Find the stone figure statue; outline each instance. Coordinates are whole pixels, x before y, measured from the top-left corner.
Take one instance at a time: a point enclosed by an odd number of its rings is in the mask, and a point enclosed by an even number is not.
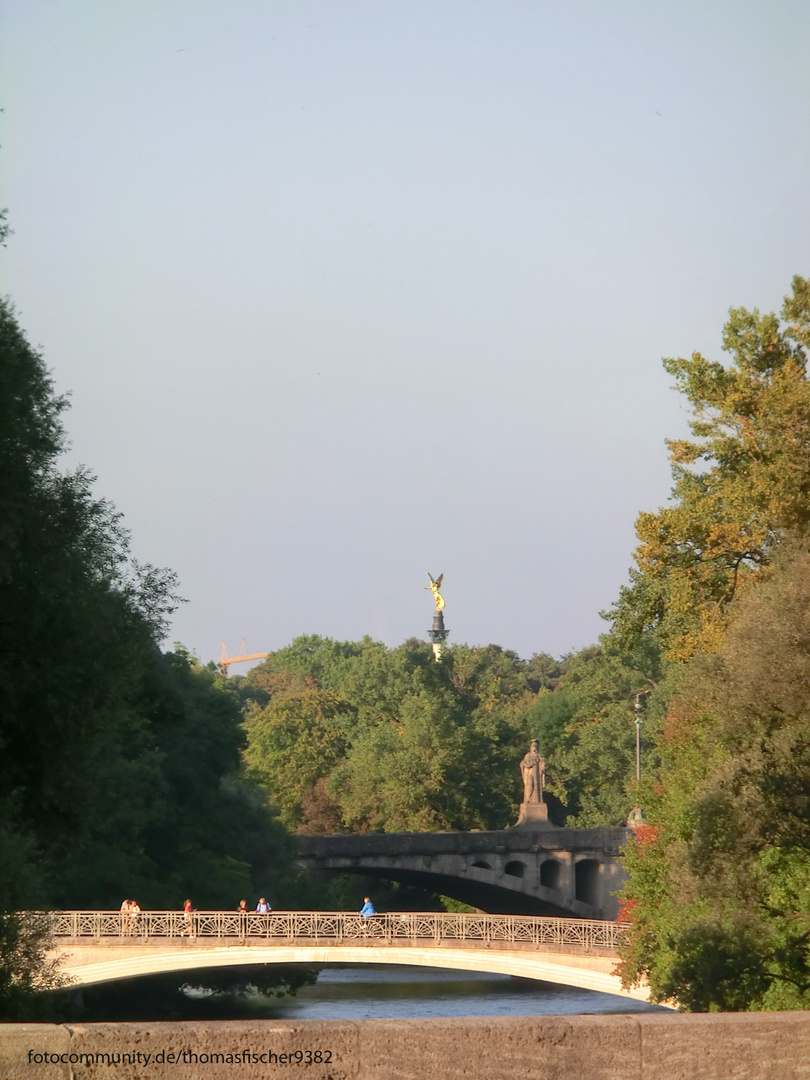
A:
[[[522,758],[520,766],[524,787],[523,803],[543,803],[543,788],[545,777],[545,765],[544,758],[539,755],[537,751],[538,742],[532,739],[530,751]]]
[[[436,607],[436,611],[442,611],[445,606],[445,602],[439,590],[443,579],[443,573],[439,575],[437,579],[434,580],[428,571],[428,576],[430,580],[430,585],[423,588],[430,590],[434,596]]]

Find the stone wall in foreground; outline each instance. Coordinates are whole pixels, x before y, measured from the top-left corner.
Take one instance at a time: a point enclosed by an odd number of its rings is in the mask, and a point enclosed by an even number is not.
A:
[[[4,1080],[165,1080],[230,1080],[235,1077],[247,1080],[344,1080],[452,1080],[467,1076],[484,1080],[810,1080],[810,1012],[692,1015],[645,1014],[601,1016],[411,1020],[207,1022],[62,1025],[0,1024],[0,1077]]]

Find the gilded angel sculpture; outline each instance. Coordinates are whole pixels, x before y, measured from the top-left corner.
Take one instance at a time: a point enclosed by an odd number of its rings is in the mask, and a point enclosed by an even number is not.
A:
[[[443,580],[443,573],[439,575],[435,581],[428,571],[428,576],[430,580],[430,585],[424,587],[432,592],[435,600],[437,611],[441,611],[445,606],[445,602],[439,590]]]

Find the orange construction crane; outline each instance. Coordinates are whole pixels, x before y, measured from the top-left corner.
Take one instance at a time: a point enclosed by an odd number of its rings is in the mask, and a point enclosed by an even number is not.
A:
[[[233,657],[228,657],[225,642],[222,642],[219,663],[219,671],[224,676],[228,676],[228,665],[240,662],[264,659],[268,657],[269,653],[265,652],[250,654],[245,654],[245,642],[242,638],[241,647],[241,655]]]

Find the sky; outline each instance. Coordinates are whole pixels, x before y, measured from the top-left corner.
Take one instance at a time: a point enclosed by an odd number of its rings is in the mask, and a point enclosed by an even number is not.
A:
[[[716,360],[729,307],[778,309],[795,273],[810,274],[810,4],[798,0],[220,0],[6,0],[0,10],[0,197],[14,232],[0,258],[1,291],[14,299],[20,323],[70,400],[66,468],[84,463],[97,477],[95,490],[122,511],[137,559],[176,570],[184,599],[169,634],[206,661],[227,653],[274,651],[304,633],[353,640],[369,635],[391,646],[428,633],[434,610],[426,575],[443,573],[449,640],[561,655],[595,642],[632,564],[635,516],[665,504],[672,484],[664,439],[687,434],[688,413],[660,359],[699,351]]]

